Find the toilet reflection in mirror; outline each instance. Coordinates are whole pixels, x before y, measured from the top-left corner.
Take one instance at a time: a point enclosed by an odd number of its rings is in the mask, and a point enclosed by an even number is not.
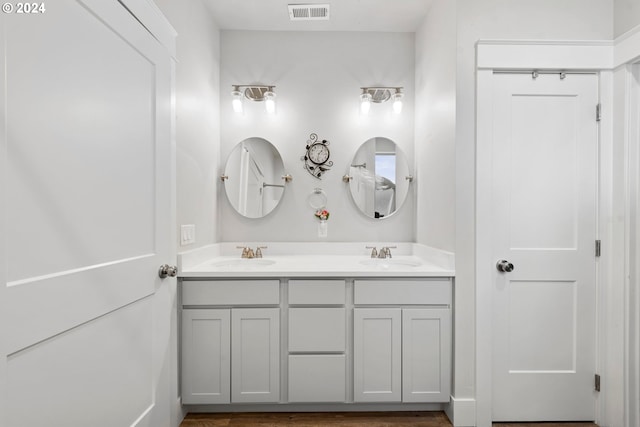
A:
[[[257,137],[250,137],[237,144],[227,159],[223,178],[226,195],[230,203],[239,214],[249,218],[261,218],[273,211],[279,203],[284,193],[285,181],[283,180],[284,168],[282,157],[274,145],[265,139]]]
[[[348,175],[350,176],[349,186],[352,199],[361,212],[372,218],[387,218],[397,211],[402,205],[407,196],[410,180],[406,179],[410,174],[408,163],[404,154],[392,140],[382,137],[376,137],[368,140],[360,146],[354,157],[350,166]]]

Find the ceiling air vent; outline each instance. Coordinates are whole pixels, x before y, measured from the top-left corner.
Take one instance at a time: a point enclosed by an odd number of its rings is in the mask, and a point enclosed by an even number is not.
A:
[[[289,16],[291,21],[311,20],[329,20],[329,4],[288,4]]]

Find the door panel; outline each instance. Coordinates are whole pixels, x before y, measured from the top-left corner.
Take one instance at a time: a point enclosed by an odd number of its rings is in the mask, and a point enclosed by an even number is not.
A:
[[[510,195],[511,199],[510,220],[510,248],[515,249],[539,248],[574,249],[576,245],[577,219],[576,203],[580,185],[576,162],[578,158],[577,135],[575,129],[577,96],[526,95],[514,94],[511,100],[511,152]]]
[[[16,281],[74,270],[148,254],[154,251],[154,213],[155,163],[154,116],[156,52],[148,48],[152,41],[132,45],[124,41],[131,38],[128,27],[113,29],[78,2],[65,1],[30,22],[9,19],[7,37],[7,121],[9,166],[8,173],[8,243],[10,247],[8,277],[9,285]],[[58,18],[73,21],[62,31]]]
[[[182,404],[201,404],[230,403],[231,385],[230,380],[231,358],[230,327],[231,329],[230,309],[184,309],[182,313]]]
[[[153,370],[149,362],[153,355],[153,345],[151,335],[147,333],[152,326],[153,306],[150,299],[145,299],[119,310],[117,315],[104,316],[9,356],[7,364],[9,390],[8,401],[10,416],[8,426],[87,426],[89,416],[91,425],[112,426],[129,426],[141,415],[152,409],[154,405],[154,395],[149,385],[153,383]],[[114,394],[114,389],[122,392],[127,398]],[[127,332],[114,334],[114,330]]]
[[[450,309],[402,309],[402,402],[449,402],[450,398],[451,370],[451,315]]]
[[[564,282],[544,281],[512,281],[509,287],[508,338],[509,346],[508,351],[509,371],[513,373],[561,373],[574,372],[576,368],[576,356],[577,326],[575,321],[577,313],[577,283],[569,281]],[[541,307],[544,311],[540,312]]]
[[[595,117],[598,83],[596,75],[569,75],[561,80],[557,74],[539,75],[536,79],[524,74],[494,75],[493,204],[494,260],[506,259],[516,267],[512,272],[494,271],[493,421],[526,421],[593,420],[595,416],[595,393],[593,389],[596,356],[595,349],[595,255],[597,192],[597,125]]]
[[[93,413],[93,426],[169,424],[169,343],[171,296],[175,291],[175,279],[160,280],[156,272],[160,264],[175,262],[175,250],[172,244],[173,176],[171,145],[171,59],[166,49],[117,1],[69,0],[47,4],[45,14],[25,16],[2,14],[3,126],[0,154],[3,170],[2,190],[6,219],[0,226],[0,245],[8,249],[3,255],[0,297],[4,302],[1,323],[12,325],[3,335],[1,371],[6,370],[6,411],[0,411],[9,425],[86,425],[86,420],[76,422],[73,413]],[[50,405],[52,410],[33,411],[34,406]]]
[[[232,403],[271,402],[278,402],[280,398],[280,336],[279,308],[249,308],[247,309],[232,309],[231,319],[232,367],[231,377],[232,385]]]
[[[374,308],[370,309],[358,308],[354,310],[354,402],[400,402],[402,397],[401,383],[402,369],[401,351],[402,339],[402,313],[400,308]]]

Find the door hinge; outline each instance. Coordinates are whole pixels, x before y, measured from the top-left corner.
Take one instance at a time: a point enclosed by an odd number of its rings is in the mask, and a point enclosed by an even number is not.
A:
[[[601,255],[601,240],[596,240],[595,243],[595,255],[596,257],[600,257]]]
[[[599,102],[596,106],[596,120],[597,122],[601,121],[601,105]]]
[[[594,390],[600,392],[601,384],[601,379],[599,374],[595,374],[594,385]]]

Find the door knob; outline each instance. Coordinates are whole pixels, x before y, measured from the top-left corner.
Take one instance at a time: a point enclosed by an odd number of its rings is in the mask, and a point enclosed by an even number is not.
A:
[[[158,273],[159,277],[163,279],[169,276],[170,277],[175,277],[177,274],[177,267],[175,266],[171,266],[167,264],[165,264],[160,266]]]
[[[514,270],[514,265],[508,261],[506,260],[500,260],[496,263],[496,267],[498,271],[503,272],[510,272]]]

